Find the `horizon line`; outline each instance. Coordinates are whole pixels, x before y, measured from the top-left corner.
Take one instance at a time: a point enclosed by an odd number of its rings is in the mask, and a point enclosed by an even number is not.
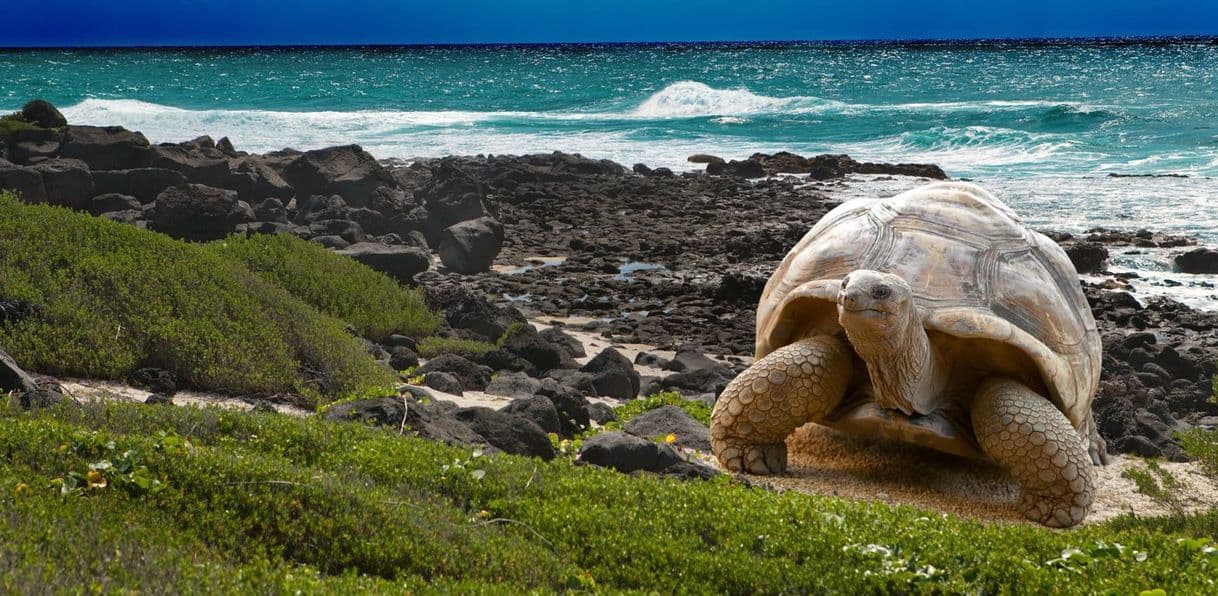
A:
[[[0,51],[43,50],[151,50],[280,49],[395,49],[560,47],[629,46],[677,46],[684,45],[717,46],[782,45],[890,45],[897,46],[1002,45],[1046,45],[1082,43],[1117,45],[1166,45],[1178,43],[1218,43],[1218,34],[1184,35],[1074,36],[952,38],[887,38],[833,39],[641,41],[499,42],[370,43],[319,43],[313,44],[291,43],[247,44],[243,43],[223,44],[153,44],[105,45],[34,45],[0,46]]]

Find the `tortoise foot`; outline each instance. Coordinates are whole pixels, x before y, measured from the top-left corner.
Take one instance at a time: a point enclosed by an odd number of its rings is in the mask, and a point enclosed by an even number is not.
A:
[[[785,442],[766,444],[750,444],[739,441],[726,440],[724,441],[715,441],[714,450],[718,455],[720,461],[727,471],[760,475],[776,475],[785,473],[787,466],[787,451]]]

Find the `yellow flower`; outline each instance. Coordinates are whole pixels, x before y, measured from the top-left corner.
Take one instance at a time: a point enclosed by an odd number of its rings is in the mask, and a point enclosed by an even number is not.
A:
[[[99,470],[91,470],[87,473],[86,478],[88,488],[105,488],[108,484],[106,477]]]
[[[675,434],[671,433],[665,437],[665,443],[669,444],[673,444],[677,441],[677,437]]]
[[[14,488],[14,494],[20,495],[28,490],[28,485],[23,482],[19,482]]]

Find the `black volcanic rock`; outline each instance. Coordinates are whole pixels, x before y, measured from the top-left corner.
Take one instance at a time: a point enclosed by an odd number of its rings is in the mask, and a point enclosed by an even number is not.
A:
[[[94,170],[118,170],[147,167],[151,154],[151,148],[148,141],[141,133],[129,131],[119,126],[102,127],[69,125],[66,129],[60,152],[61,157],[81,160]]]
[[[1176,266],[1181,272],[1197,274],[1213,274],[1218,273],[1218,251],[1210,248],[1198,248],[1176,256],[1174,260]]]
[[[180,239],[196,241],[209,241],[223,238],[234,230],[237,225],[252,220],[252,210],[245,204],[239,202],[234,191],[219,189],[196,184],[187,184],[166,189],[157,198],[149,220],[150,228]]]

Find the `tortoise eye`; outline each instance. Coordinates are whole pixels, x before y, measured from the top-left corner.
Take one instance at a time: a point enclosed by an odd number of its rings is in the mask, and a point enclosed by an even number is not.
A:
[[[891,288],[884,285],[874,287],[871,293],[872,298],[878,300],[882,300],[887,298],[891,296],[892,292]]]

